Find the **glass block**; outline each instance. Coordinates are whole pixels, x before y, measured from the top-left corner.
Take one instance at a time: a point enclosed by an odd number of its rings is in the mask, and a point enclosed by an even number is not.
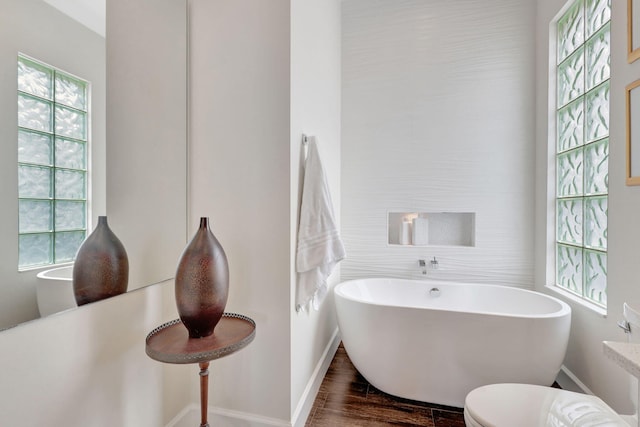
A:
[[[74,259],[79,248],[85,238],[85,231],[77,231],[75,232],[68,232],[56,233],[55,238],[55,262],[58,263],[70,261]]]
[[[55,171],[55,199],[63,199],[82,200],[86,198],[86,187],[85,172],[59,169]]]
[[[61,138],[56,138],[55,144],[56,162],[56,166],[59,167],[74,169],[79,169],[83,170],[86,169],[86,144],[82,142],[69,140]]]
[[[48,199],[52,197],[52,169],[47,167],[20,165],[18,167],[18,192],[20,198],[31,198]]]
[[[42,100],[25,95],[19,94],[18,97],[18,126],[25,128],[47,132],[52,132],[53,128],[52,109],[52,105],[50,102]]]
[[[558,102],[557,106],[560,107],[575,99],[584,93],[584,57],[583,52],[584,48],[581,48],[568,58],[559,66],[557,71],[558,83]]]
[[[18,57],[18,90],[51,100],[53,91],[53,71],[46,67],[22,57]]]
[[[609,79],[610,75],[610,26],[607,25],[586,43],[586,48],[585,52],[586,58],[586,89],[588,90]]]
[[[55,227],[56,231],[73,230],[84,230],[86,227],[86,209],[84,201],[56,201],[55,206]]]
[[[608,138],[585,146],[584,151],[585,179],[585,194],[604,194],[608,192],[608,166],[609,142]]]
[[[608,231],[607,226],[608,200],[606,196],[602,197],[590,197],[585,199],[584,206],[584,225],[585,240],[584,245],[590,248],[598,249],[607,251],[607,235]]]
[[[582,251],[579,249],[559,244],[557,246],[556,263],[557,285],[572,291],[582,296],[582,281],[583,277],[582,256]]]
[[[557,155],[557,196],[578,196],[583,194],[583,150],[579,148]]]
[[[18,162],[46,165],[52,165],[53,160],[52,155],[52,137],[49,135],[41,134],[20,129],[18,132]]]
[[[557,116],[557,136],[558,140],[557,147],[557,151],[560,152],[583,145],[584,141],[584,104],[582,99],[578,99],[559,110]]]
[[[606,292],[607,284],[607,253],[585,250],[585,283],[584,296],[588,299],[600,305],[606,306],[607,300]]]
[[[610,97],[609,82],[606,82],[591,92],[587,93],[585,101],[586,109],[586,119],[585,136],[586,142],[592,141],[609,136],[609,101]]]
[[[597,30],[610,21],[611,15],[611,4],[610,0],[585,0],[586,18],[585,30],[587,38],[594,34]]]
[[[25,267],[39,265],[51,264],[53,261],[53,255],[52,234],[48,233],[43,233],[41,234],[27,234],[19,236],[19,267]]]
[[[19,233],[48,232],[52,231],[52,222],[53,218],[52,201],[46,200],[19,200]]]
[[[571,199],[563,200],[561,199],[557,201],[557,217],[556,221],[557,225],[557,241],[577,245],[582,245],[583,239],[583,204],[582,199]]]
[[[86,113],[81,112],[63,107],[55,106],[56,134],[59,135],[82,140],[86,140]]]
[[[584,42],[584,16],[582,2],[578,1],[560,18],[557,24],[558,50],[558,64],[566,58],[579,46]]]
[[[81,110],[86,111],[87,109],[87,98],[86,83],[65,74],[58,72],[55,79],[56,83],[55,88],[55,102],[62,104]]]

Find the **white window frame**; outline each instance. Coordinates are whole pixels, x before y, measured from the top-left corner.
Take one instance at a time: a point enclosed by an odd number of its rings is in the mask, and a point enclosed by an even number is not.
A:
[[[91,82],[70,72],[66,71],[25,54],[19,52],[18,59],[23,58],[31,62],[33,62],[53,71],[83,82],[86,84],[86,124],[85,159],[85,198],[83,199],[85,206],[84,237],[86,238],[91,227],[91,201],[92,197],[91,190],[91,120],[92,115],[91,110]],[[52,236],[53,240],[52,244],[54,253],[52,262],[39,264],[21,265],[18,262],[18,271],[28,271],[45,267],[54,267],[68,265],[73,263],[73,259],[57,262],[55,258],[55,237],[56,233],[62,233],[67,230],[61,230],[57,231],[53,223],[49,232]],[[50,166],[55,180],[55,170],[62,167],[56,165],[55,159]],[[55,223],[55,202],[57,199],[55,194],[49,199],[53,201],[53,220]],[[55,150],[55,138],[57,135],[55,131],[55,121],[54,123],[54,129],[51,134],[52,138],[53,149]],[[54,111],[57,104],[54,97],[51,101]],[[18,230],[18,236],[30,233],[23,233]],[[19,160],[18,165],[23,164]],[[21,130],[20,125],[17,130]]]
[[[557,216],[556,212],[557,190],[557,168],[556,164],[557,158],[556,148],[557,140],[557,70],[558,66],[557,59],[558,52],[557,37],[557,24],[564,14],[575,4],[576,0],[569,0],[554,17],[549,24],[548,77],[548,92],[547,115],[548,119],[547,148],[546,225],[545,241],[546,263],[546,288],[560,295],[605,317],[607,313],[607,307],[599,305],[556,284],[556,250]]]

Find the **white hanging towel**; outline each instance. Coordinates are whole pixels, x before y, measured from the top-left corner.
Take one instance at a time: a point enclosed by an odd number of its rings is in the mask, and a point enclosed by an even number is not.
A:
[[[296,303],[296,310],[306,310],[310,304],[317,311],[328,290],[327,280],[335,265],[345,257],[345,250],[336,225],[330,193],[316,144],[315,137],[309,137],[307,144],[308,150],[305,165],[296,258],[296,269],[298,273]]]

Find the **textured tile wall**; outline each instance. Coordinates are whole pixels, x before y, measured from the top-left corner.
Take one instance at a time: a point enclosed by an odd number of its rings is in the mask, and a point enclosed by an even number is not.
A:
[[[342,264],[342,279],[372,276],[418,277],[418,258],[439,258],[440,268],[429,273],[432,277],[528,287],[533,287],[534,195],[534,49],[535,2],[526,0],[344,0],[342,15],[343,109],[342,158],[342,231],[349,257]],[[475,247],[436,246],[420,247],[401,247],[388,245],[388,212],[475,212]]]

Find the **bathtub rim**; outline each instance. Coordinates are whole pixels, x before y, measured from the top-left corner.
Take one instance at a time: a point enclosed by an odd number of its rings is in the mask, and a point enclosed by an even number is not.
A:
[[[411,279],[387,277],[367,277],[369,278],[350,279],[339,283],[333,288],[334,298],[340,298],[364,305],[380,307],[390,307],[398,309],[416,309],[431,310],[441,312],[468,313],[475,315],[480,315],[502,317],[521,318],[542,319],[547,318],[549,319],[567,316],[571,316],[572,311],[570,305],[558,298],[542,292],[521,288],[514,286],[478,283],[439,279]],[[383,281],[385,280],[416,283],[428,283],[454,286],[465,285],[504,289],[504,288],[543,297],[554,301],[560,305],[560,309],[550,313],[522,314],[516,313],[505,313],[486,311],[461,310],[450,307],[446,308],[434,307],[423,307],[412,305],[398,305],[367,301],[353,297],[342,292],[342,288],[353,282],[374,281]]]
[[[70,282],[73,280],[72,276],[73,268],[73,264],[65,265],[44,270],[40,272],[35,276],[38,278],[47,281],[59,281]],[[66,277],[54,276],[48,275],[52,273],[60,271],[61,270],[71,270],[71,277]]]

